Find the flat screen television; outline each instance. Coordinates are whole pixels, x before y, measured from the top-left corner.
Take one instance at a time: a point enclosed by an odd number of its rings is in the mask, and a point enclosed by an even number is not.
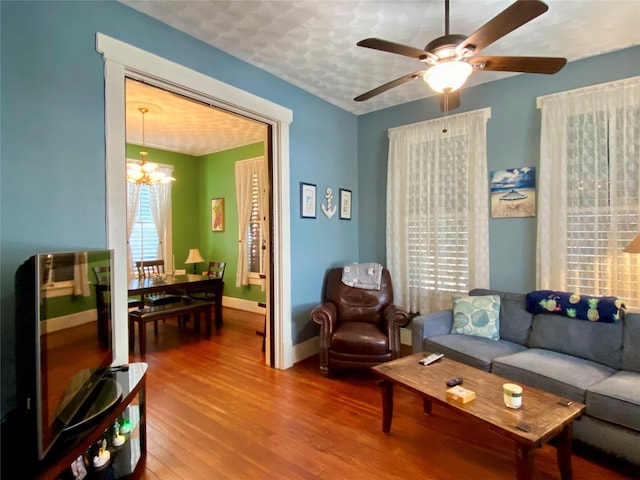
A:
[[[36,463],[44,459],[56,449],[56,444],[75,435],[117,402],[121,395],[117,384],[108,374],[113,360],[112,347],[113,307],[110,292],[113,252],[109,250],[59,252],[33,255],[18,268],[15,278],[16,312],[16,357],[17,399],[24,460]]]

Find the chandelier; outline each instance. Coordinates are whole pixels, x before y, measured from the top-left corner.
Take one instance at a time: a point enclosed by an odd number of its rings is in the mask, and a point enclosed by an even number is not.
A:
[[[143,185],[151,186],[161,184],[166,184],[175,181],[174,177],[169,176],[158,170],[158,164],[146,160],[148,152],[140,151],[141,163],[133,162],[128,162],[126,166],[127,167],[126,176],[128,182],[138,185]],[[144,116],[150,110],[144,106],[137,109],[141,112],[142,118],[142,146],[144,149],[145,141],[145,123]]]

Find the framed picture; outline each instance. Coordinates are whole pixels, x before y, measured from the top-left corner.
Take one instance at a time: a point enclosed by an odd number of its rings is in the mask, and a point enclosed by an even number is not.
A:
[[[316,218],[316,192],[317,188],[315,184],[311,184],[300,182],[300,216],[303,218]]]
[[[211,201],[211,220],[212,218],[211,228],[213,232],[224,232],[224,198],[213,198]]]
[[[351,220],[351,197],[352,193],[351,190],[344,189],[340,188],[339,193],[340,211],[339,218],[345,220]]]
[[[536,192],[535,183],[536,171],[535,167],[524,167],[495,171],[490,171],[491,205],[491,218],[499,218],[535,217],[536,213]]]

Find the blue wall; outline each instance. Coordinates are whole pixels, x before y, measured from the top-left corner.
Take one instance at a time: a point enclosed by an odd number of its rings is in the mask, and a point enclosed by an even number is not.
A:
[[[2,378],[2,415],[14,404],[13,346],[14,342],[14,273],[21,262],[36,252],[77,249],[102,248],[106,246],[104,103],[103,59],[95,50],[95,34],[99,32],[193,69],[291,109],[293,113],[290,137],[291,238],[293,345],[316,335],[318,330],[309,321],[310,308],[319,302],[324,274],[327,267],[358,258],[357,223],[323,218],[312,220],[299,218],[299,181],[317,183],[319,190],[349,188],[357,195],[357,117],[275,77],[171,28],[117,2],[19,2],[1,1],[0,5],[1,29],[1,134],[0,226]]]
[[[452,114],[491,107],[491,118],[487,123],[487,158],[489,171],[518,167],[538,166],[541,112],[536,108],[536,97],[633,76],[640,75],[640,46],[570,63],[556,75],[519,75],[461,90],[462,107]],[[386,172],[388,148],[387,129],[434,118],[441,116],[437,96],[360,116],[358,124],[358,145],[359,203],[367,208],[361,211],[359,227],[360,260],[386,263],[385,219],[386,211]],[[510,219],[490,219],[489,229],[490,257],[490,288],[524,293],[535,288],[536,221],[545,221],[539,218],[514,218]]]

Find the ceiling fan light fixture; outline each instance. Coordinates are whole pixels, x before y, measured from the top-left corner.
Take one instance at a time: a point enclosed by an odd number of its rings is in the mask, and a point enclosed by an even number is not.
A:
[[[436,64],[427,70],[423,77],[425,82],[435,91],[441,93],[445,91],[454,91],[461,87],[466,81],[473,69],[469,63],[462,61],[450,61]]]

